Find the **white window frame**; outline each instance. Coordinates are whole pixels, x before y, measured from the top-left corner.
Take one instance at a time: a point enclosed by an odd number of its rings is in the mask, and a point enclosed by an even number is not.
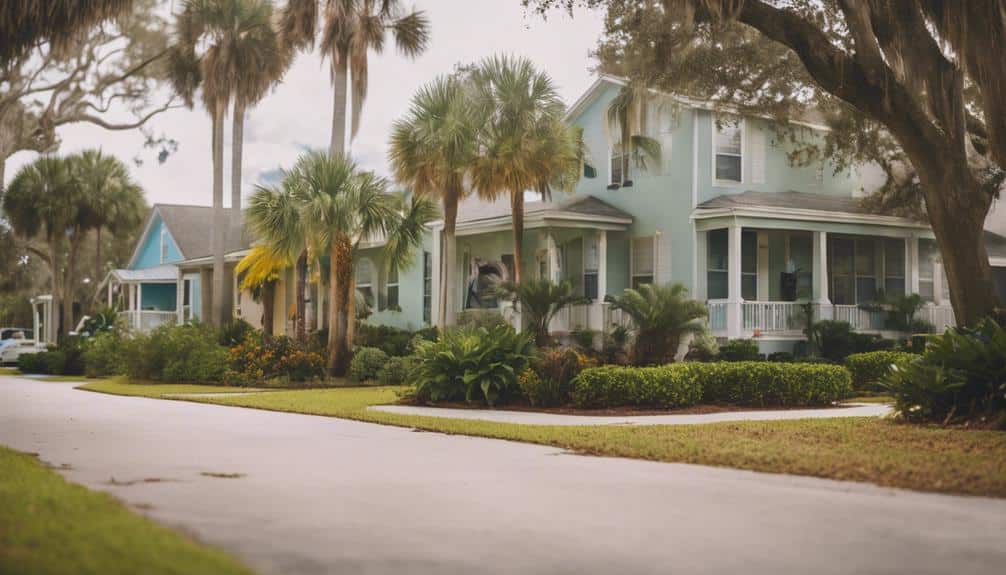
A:
[[[737,118],[740,135],[741,154],[740,177],[740,181],[717,179],[717,157],[719,154],[717,148],[717,138],[719,131],[717,117],[714,115],[711,122],[711,177],[714,185],[721,187],[741,186],[745,184],[745,172],[747,165],[747,139],[746,134],[747,130],[746,123],[746,119],[742,117]],[[725,155],[734,155],[732,154],[722,154]]]
[[[389,310],[400,310],[400,279],[398,269],[392,264],[388,269],[386,282],[385,283],[385,307]],[[392,287],[395,288],[396,297],[393,305],[389,295]],[[394,281],[392,281],[392,274],[394,274]]]
[[[168,230],[162,225],[160,232],[160,263],[164,264],[167,257],[168,245],[166,239],[168,235]]]
[[[608,159],[607,168],[609,176],[609,185],[614,185],[623,186],[626,181],[631,181],[631,178],[626,179],[626,174],[628,176],[630,159],[625,151],[622,151],[620,155],[622,168],[621,173],[621,177],[619,181],[614,180],[614,170],[611,168],[614,160],[614,153],[617,148],[621,149],[621,143],[613,143],[609,145],[608,154]]]
[[[366,262],[370,269],[370,281],[363,283],[357,281],[356,285],[356,289],[362,292],[361,288],[365,287],[370,290],[370,300],[366,303],[372,308],[376,308],[377,302],[373,284],[374,280],[374,265],[372,261],[367,258],[361,258],[356,264],[356,268],[354,271],[354,276],[358,281],[360,277],[359,270],[360,266]],[[354,293],[352,297],[356,297]]]
[[[592,275],[594,279],[593,285],[598,292],[594,299],[602,299],[604,295],[599,293],[599,282],[600,243],[596,234],[591,236],[584,236],[583,247],[581,255],[581,278],[583,289],[583,295],[587,296],[587,278]],[[588,252],[593,249],[598,252],[595,258],[594,267],[588,266]]]
[[[630,252],[629,256],[630,272],[630,278],[629,286],[635,289],[635,279],[638,277],[650,277],[650,284],[654,284],[656,280],[657,265],[656,260],[656,238],[655,233],[647,236],[632,237],[630,241]],[[635,261],[635,247],[637,243],[646,240],[650,241],[651,247],[651,267],[648,273],[637,273],[634,263]]]

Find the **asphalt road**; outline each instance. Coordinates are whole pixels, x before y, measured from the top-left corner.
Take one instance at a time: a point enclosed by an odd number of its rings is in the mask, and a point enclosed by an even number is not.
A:
[[[478,573],[663,574],[1000,573],[1006,562],[1006,501],[915,493],[848,483],[685,465],[571,455],[553,448],[502,441],[436,434],[335,419],[170,401],[112,396],[74,390],[71,384],[21,380],[0,376],[0,444],[38,454],[72,481],[109,492],[153,518],[229,550],[263,573]],[[231,479],[204,474],[242,474]]]

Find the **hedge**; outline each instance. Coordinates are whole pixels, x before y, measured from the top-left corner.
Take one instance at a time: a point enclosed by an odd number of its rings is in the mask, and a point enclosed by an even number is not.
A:
[[[875,351],[849,355],[845,361],[845,365],[851,374],[853,387],[857,390],[880,391],[881,387],[879,383],[890,371],[893,364],[901,368],[906,366],[919,356],[914,353],[890,351]]]
[[[576,406],[586,408],[629,406],[661,408],[690,406],[700,402],[742,405],[775,406],[825,405],[848,396],[852,390],[850,373],[841,366],[812,364],[753,362],[720,362],[716,363],[685,363],[646,368],[611,366],[586,369],[574,380],[572,398]]]

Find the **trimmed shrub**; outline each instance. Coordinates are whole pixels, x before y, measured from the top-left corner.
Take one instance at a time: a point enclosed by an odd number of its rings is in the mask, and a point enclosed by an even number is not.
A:
[[[26,374],[48,374],[48,362],[46,356],[49,352],[37,352],[39,353],[22,354],[18,356],[17,367],[20,372]]]
[[[228,350],[219,344],[219,335],[213,330],[198,323],[176,326],[161,326],[148,335],[138,334],[124,340],[123,351],[126,373],[131,379],[160,381],[175,383],[205,383],[221,381],[228,367]]]
[[[585,368],[594,367],[597,362],[573,348],[559,348],[543,349],[533,361],[531,365],[537,376],[537,382],[533,381],[528,382],[532,388],[530,392],[521,386],[531,404],[535,406],[553,406],[569,403],[570,397],[572,380]]]
[[[701,383],[695,375],[695,368],[710,365],[696,363],[646,367],[608,366],[586,369],[573,381],[572,401],[575,405],[582,408],[599,408],[625,406],[668,408],[689,406],[698,403],[702,397]]]
[[[518,395],[517,377],[528,365],[533,355],[532,334],[515,332],[511,327],[504,325],[491,329],[454,329],[442,333],[436,342],[421,343],[416,355],[421,362],[416,372],[417,381],[415,399],[420,402],[456,401],[483,401],[490,406],[513,399]]]
[[[373,325],[358,321],[354,334],[354,345],[359,350],[365,348],[377,348],[381,350],[388,356],[404,356],[410,354],[410,344],[413,337],[412,332],[384,325]]]
[[[875,351],[849,355],[845,361],[845,366],[851,373],[853,388],[857,390],[874,391],[879,391],[883,389],[881,382],[890,372],[893,365],[903,367],[919,356],[910,353],[893,351]]]
[[[83,348],[79,337],[67,336],[60,343],[58,347],[50,347],[47,351],[30,354],[24,354],[18,357],[18,368],[22,373],[33,374],[72,375],[84,375],[84,369]]]
[[[389,357],[387,361],[378,372],[377,377],[378,382],[382,385],[402,385],[409,381],[418,365],[418,360],[413,356],[407,356],[403,357]]]
[[[751,362],[717,362],[676,364],[650,368],[632,368],[609,366],[584,370],[573,382],[573,403],[580,407],[613,407],[626,405],[648,407],[677,407],[691,405],[699,402],[765,406],[824,405],[845,397],[852,391],[849,372],[840,366],[787,363]]]
[[[847,322],[827,320],[814,323],[813,333],[820,355],[832,362],[840,363],[849,355],[856,352],[856,338],[851,325]]]
[[[718,361],[759,361],[763,358],[759,351],[757,342],[747,339],[735,339],[727,342],[719,347],[719,353],[717,357]]]
[[[361,382],[376,379],[381,369],[388,361],[389,357],[382,349],[370,347],[364,347],[356,350],[350,363],[348,375],[351,381]]]
[[[83,356],[85,375],[90,378],[124,374],[126,370],[123,355],[123,338],[119,332],[113,331],[102,331],[88,340]]]

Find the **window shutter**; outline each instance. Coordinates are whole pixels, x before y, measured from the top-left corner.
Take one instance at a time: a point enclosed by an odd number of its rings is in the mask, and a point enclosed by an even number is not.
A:
[[[655,246],[656,250],[655,257],[655,266],[656,270],[654,276],[655,283],[662,286],[671,282],[671,239],[670,234],[665,232],[656,235]]]
[[[749,137],[749,154],[751,165],[751,174],[752,182],[756,184],[761,184],[765,183],[765,133],[760,129],[755,128],[748,131]]]

